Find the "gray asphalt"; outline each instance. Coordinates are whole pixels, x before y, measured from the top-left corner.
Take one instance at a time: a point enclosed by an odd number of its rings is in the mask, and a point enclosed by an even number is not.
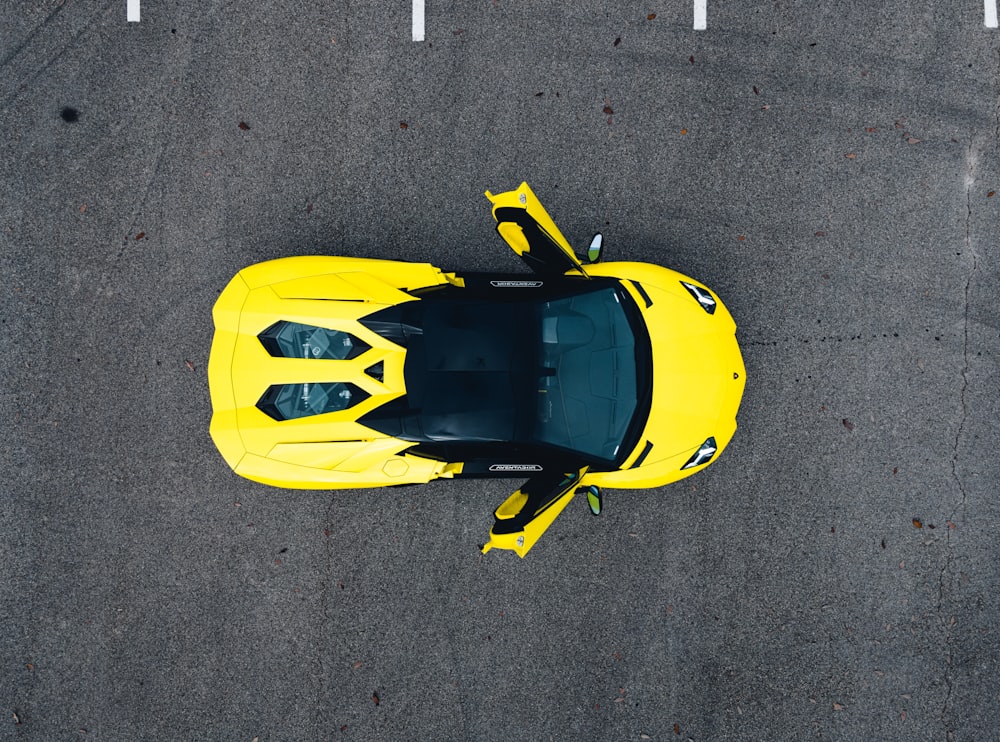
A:
[[[986,28],[979,1],[708,3],[708,30],[693,31],[691,3],[427,2],[425,42],[412,42],[410,3],[143,1],[141,23],[126,23],[126,0],[3,0],[0,28],[0,361],[4,382],[0,396],[0,739],[61,740],[941,740],[994,740],[1000,700],[1000,567],[998,561],[1000,299],[1000,30]],[[610,492],[600,519],[575,501],[524,561],[503,552],[479,556],[495,508],[519,482],[443,483],[404,490],[304,493],[265,488],[233,476],[210,442],[206,374],[213,300],[240,267],[278,256],[319,253],[426,260],[446,269],[521,270],[495,232],[483,191],[513,188],[527,179],[569,239],[579,246],[601,229],[609,258],[664,263],[714,287],[736,316],[749,379],[736,437],[719,462],[690,480],[657,490]]]

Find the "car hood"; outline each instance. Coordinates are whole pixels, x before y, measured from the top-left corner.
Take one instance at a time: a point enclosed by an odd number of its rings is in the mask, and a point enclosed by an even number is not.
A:
[[[684,286],[686,282],[708,291],[703,285],[677,272],[654,265],[633,263],[609,263],[587,268],[590,272],[621,277],[641,310],[650,340],[652,354],[652,393],[649,417],[633,452],[624,462],[622,475],[616,478],[621,485],[652,486],[679,478],[677,471],[708,438],[714,438],[720,453],[736,430],[736,416],[745,386],[745,367],[735,335],[736,325],[728,310],[717,297],[714,312],[709,314]]]

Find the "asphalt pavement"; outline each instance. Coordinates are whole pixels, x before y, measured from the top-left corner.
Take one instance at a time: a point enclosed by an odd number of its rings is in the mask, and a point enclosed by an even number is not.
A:
[[[140,22],[127,22],[125,0],[3,0],[0,4],[0,476],[0,740],[939,740],[995,740],[1000,698],[1000,308],[1000,35],[980,0],[707,3],[707,28],[694,30],[692,2],[426,2],[423,41],[412,40],[418,3],[142,1]],[[509,553],[479,554],[497,507],[519,480],[465,481],[383,491],[293,492],[260,486],[233,475],[207,436],[211,409],[206,377],[213,300],[239,268],[270,258],[313,253],[429,261],[447,270],[523,270],[495,232],[484,190],[512,189],[526,179],[569,239],[583,250],[593,231],[604,232],[606,259],[654,261],[695,277],[716,290],[734,314],[749,376],[736,436],[719,461],[697,476],[658,490],[608,492],[600,518],[575,500],[524,561]]]

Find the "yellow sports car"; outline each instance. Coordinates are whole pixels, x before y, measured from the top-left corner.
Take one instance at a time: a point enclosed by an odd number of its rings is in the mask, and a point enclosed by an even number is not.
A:
[[[495,195],[487,191],[499,234],[535,273],[504,275],[449,273],[427,264],[340,257],[289,257],[245,268],[229,283],[214,307],[215,332],[208,373],[214,411],[210,434],[229,465],[241,476],[271,485],[294,488],[364,488],[428,482],[436,478],[527,477],[527,482],[498,507],[484,550],[506,548],[523,557],[577,492],[586,492],[593,513],[601,512],[601,489],[658,487],[695,473],[715,460],[734,434],[746,376],[732,317],[716,295],[701,283],[666,268],[639,262],[601,262],[601,236],[596,234],[586,260],[579,259],[526,183],[515,190]]]

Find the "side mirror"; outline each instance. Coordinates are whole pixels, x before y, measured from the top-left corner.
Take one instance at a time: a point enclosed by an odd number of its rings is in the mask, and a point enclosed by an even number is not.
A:
[[[590,485],[587,489],[587,497],[589,506],[591,511],[594,516],[600,515],[602,511],[602,505],[603,501],[601,489],[595,485]]]
[[[594,263],[600,262],[602,254],[602,246],[603,238],[601,233],[597,233],[593,237],[587,253],[589,262]]]

